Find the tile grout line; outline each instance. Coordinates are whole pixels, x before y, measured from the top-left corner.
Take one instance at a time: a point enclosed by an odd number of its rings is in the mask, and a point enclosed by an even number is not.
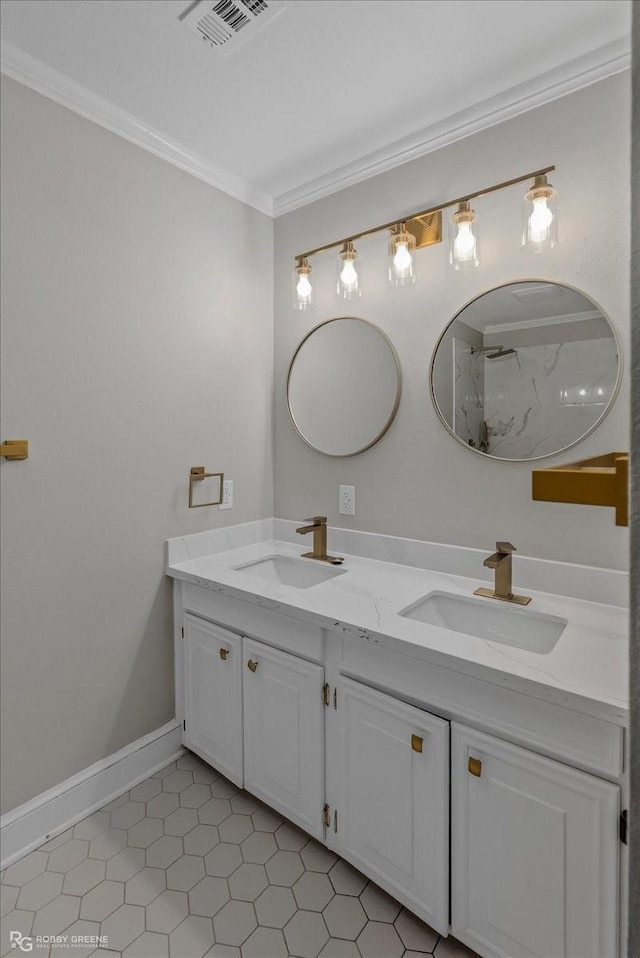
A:
[[[2,887],[12,890],[14,913],[23,890],[29,885],[32,903],[42,899],[37,908],[23,910],[31,931],[42,911],[55,925],[57,935],[82,922],[117,932],[123,958],[145,934],[162,936],[169,954],[180,957],[173,947],[189,948],[204,958],[217,946],[216,924],[231,903],[245,905],[246,928],[234,917],[224,935],[242,942],[236,949],[244,957],[249,940],[263,932],[272,933],[290,957],[289,942],[293,927],[302,935],[315,926],[313,937],[301,950],[317,958],[327,949],[337,955],[336,942],[345,942],[345,954],[370,958],[371,942],[359,941],[373,922],[387,929],[394,939],[393,956],[433,955],[443,939],[345,861],[257,799],[233,785],[194,756],[186,755],[165,767],[6,869],[2,875]],[[224,902],[204,898],[216,885],[203,885],[200,902],[193,906],[211,914],[192,912],[192,894],[208,879],[216,881]],[[259,899],[271,890],[277,890],[286,906],[266,903],[258,912]],[[57,895],[45,901],[52,888],[41,881],[45,874],[63,878]],[[410,948],[402,936],[420,934],[423,927],[430,939],[427,952],[424,939]],[[61,929],[57,923],[68,918],[63,909],[73,900],[77,906],[76,916]],[[163,898],[158,916],[150,927],[148,910],[165,895],[178,897]],[[82,868],[85,862],[103,863],[102,879],[96,882],[97,872]],[[453,941],[455,958],[473,958],[473,953]],[[91,895],[91,911],[100,918],[82,917],[84,899]],[[331,933],[332,926],[344,933],[344,921],[352,921],[350,938]],[[348,902],[356,903],[361,915],[346,919]],[[85,883],[83,891],[63,891],[72,872],[77,890]],[[105,899],[105,892],[112,887],[120,892]],[[146,871],[145,877],[134,886],[129,884]],[[55,958],[63,958],[65,952],[56,949]],[[294,919],[303,915],[302,929]],[[165,873],[162,888],[157,873]],[[393,907],[385,912],[386,899]],[[284,883],[275,884],[272,875]]]

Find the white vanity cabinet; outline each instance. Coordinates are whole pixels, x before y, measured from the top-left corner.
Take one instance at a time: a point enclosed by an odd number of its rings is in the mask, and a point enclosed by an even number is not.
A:
[[[625,950],[619,943],[620,797],[623,788],[623,728],[606,719],[516,689],[384,646],[365,634],[344,634],[289,614],[183,583],[176,601],[176,663],[178,715],[185,718],[184,743],[238,785],[245,788],[346,859],[441,934],[451,933],[484,958],[615,958]]]
[[[325,748],[323,691],[324,667],[251,639],[243,638],[244,756],[245,788],[315,837],[323,838],[322,816],[325,790],[324,757]]]
[[[337,815],[334,847],[344,857],[409,907],[439,932],[446,935],[449,927],[449,834],[449,723],[392,697],[345,678],[340,678],[337,684],[336,734],[333,743],[337,768],[334,773]]]
[[[619,787],[499,739],[452,723],[451,824],[452,862],[452,934],[482,955],[527,958],[613,958],[618,952],[617,910],[618,890],[618,843]]]
[[[183,592],[182,625],[176,647],[177,703],[183,702],[184,723],[183,743],[237,785],[242,786],[316,838],[324,839],[323,812],[325,800],[325,671],[321,661],[323,647],[322,632],[286,617],[224,597],[214,597],[201,588]],[[262,632],[265,643],[253,637]],[[291,649],[300,649],[301,655],[292,654]]]
[[[193,615],[185,614],[183,621],[185,686],[184,691],[184,744],[221,772],[236,785],[243,786],[242,683],[242,641],[241,637]]]

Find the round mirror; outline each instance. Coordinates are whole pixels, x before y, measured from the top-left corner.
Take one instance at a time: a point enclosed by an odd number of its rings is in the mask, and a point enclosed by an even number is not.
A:
[[[380,439],[392,423],[399,404],[401,388],[401,374],[397,355],[388,337],[375,325],[365,320],[353,317],[340,317],[323,322],[312,330],[300,343],[290,365],[287,387],[288,408],[294,426],[301,438],[315,450],[331,456],[350,456],[365,451]]]
[[[434,405],[444,425],[459,441],[476,452],[502,460],[527,460],[548,457],[579,442],[600,423],[616,396],[621,376],[621,355],[617,335],[601,308],[582,292],[566,285],[538,280],[504,284],[474,299],[455,316],[441,335],[433,355],[430,380]]]

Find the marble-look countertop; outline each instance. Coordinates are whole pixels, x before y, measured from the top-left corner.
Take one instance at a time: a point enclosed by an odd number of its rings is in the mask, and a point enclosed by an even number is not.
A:
[[[538,654],[399,616],[399,612],[434,590],[469,596],[486,581],[347,554],[341,568],[346,573],[305,590],[275,583],[234,568],[272,555],[298,558],[305,549],[282,540],[268,539],[209,555],[178,561],[169,554],[166,572],[174,578],[351,636],[361,637],[387,648],[622,725],[628,722],[628,612],[623,608],[526,589],[526,583],[518,580],[516,589],[534,597],[522,615],[530,611],[566,618],[569,623],[550,654]]]

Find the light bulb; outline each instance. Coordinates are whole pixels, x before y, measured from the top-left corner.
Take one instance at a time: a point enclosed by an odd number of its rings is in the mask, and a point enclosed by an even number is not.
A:
[[[299,299],[303,300],[309,298],[312,290],[312,287],[307,274],[300,274],[296,288]]]
[[[399,274],[405,274],[411,265],[411,255],[406,242],[398,242],[396,245],[396,251],[393,260],[394,267]]]
[[[557,246],[557,218],[555,200],[556,191],[548,181],[546,175],[541,174],[534,177],[534,182],[525,195],[523,210],[523,220],[522,249],[534,252]]]
[[[415,236],[406,229],[406,224],[402,222],[394,227],[389,244],[389,284],[398,286],[411,285],[416,282],[416,268],[414,251],[416,246]]]
[[[467,222],[463,222],[458,225],[458,232],[454,244],[456,257],[460,260],[465,260],[469,259],[473,256],[475,248],[475,238],[472,231],[471,223]]]
[[[546,196],[533,199],[533,210],[529,219],[529,231],[532,242],[537,243],[543,242],[547,239],[549,228],[553,220],[553,215],[547,204]]]
[[[300,257],[293,274],[293,304],[295,309],[300,310],[314,309],[314,293],[313,286],[310,279],[311,268],[306,258]]]
[[[353,260],[346,260],[340,274],[340,279],[343,285],[348,288],[354,287],[357,283],[358,277]]]
[[[348,299],[360,297],[362,293],[361,282],[361,277],[356,266],[357,253],[351,241],[346,241],[338,256],[337,265],[337,278],[336,289],[337,295],[343,298]]]
[[[449,263],[457,270],[464,270],[479,266],[479,258],[478,239],[475,234],[473,225],[476,219],[476,214],[471,208],[469,201],[462,201],[453,215],[449,233]]]

